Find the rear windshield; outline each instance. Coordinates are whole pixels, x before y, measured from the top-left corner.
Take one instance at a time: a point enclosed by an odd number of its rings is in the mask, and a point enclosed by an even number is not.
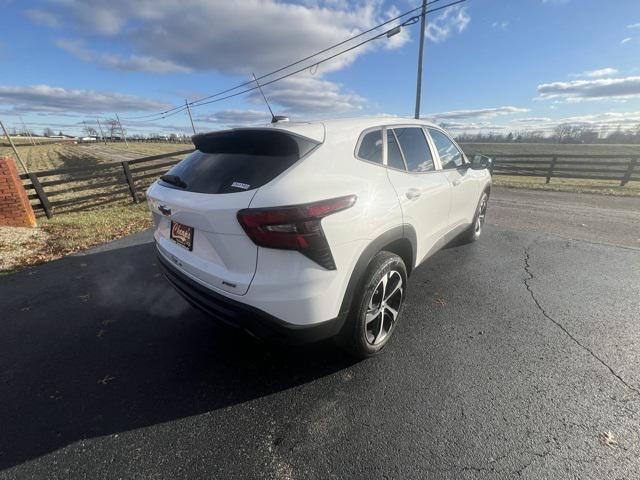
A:
[[[162,185],[198,193],[223,194],[256,189],[267,183],[291,166],[317,146],[317,142],[285,132],[262,130],[239,130],[222,132],[193,137],[197,150],[171,169],[160,181]]]

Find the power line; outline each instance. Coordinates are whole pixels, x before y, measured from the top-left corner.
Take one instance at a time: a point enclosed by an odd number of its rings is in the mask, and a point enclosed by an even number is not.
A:
[[[262,75],[254,81],[258,81],[292,67],[321,54],[325,53],[331,50],[367,34],[379,28],[402,18],[422,8],[422,6],[420,6],[405,12],[397,16],[360,33],[331,46],[314,53],[271,72]],[[253,81],[249,80],[236,86],[208,96],[193,101],[192,104],[215,97],[253,83]],[[433,0],[427,4],[437,3],[442,0]],[[315,66],[312,64],[304,68],[309,68]]]
[[[399,15],[338,43],[330,46],[289,64],[267,73],[260,76],[256,79],[258,81],[292,67],[347,43],[365,35],[384,26],[394,22],[410,14],[422,9],[421,5]],[[252,84],[255,80],[249,80],[211,95],[206,96],[188,103],[190,107],[201,102],[224,94],[245,86]],[[173,111],[184,107],[184,105],[179,105],[169,109],[158,113],[132,117],[123,117],[123,119],[140,119],[164,115]],[[438,2],[442,0],[433,0],[427,3],[427,6]],[[466,0],[462,0],[445,6],[441,8],[444,8]],[[312,67],[318,64],[312,64],[303,69]],[[439,10],[438,8],[427,12],[428,13]]]
[[[321,60],[294,71],[281,76],[261,84],[262,87],[266,86],[299,73],[311,67],[319,65],[335,58],[338,56],[353,50],[365,44],[380,38],[395,30],[397,28],[395,27],[377,35]],[[259,87],[252,87],[245,90],[203,102],[197,103],[190,103],[193,108],[221,101],[251,92],[257,89]],[[427,11],[427,14],[465,2],[467,0],[457,0],[446,5]],[[416,15],[418,16],[411,17],[401,24],[401,26],[408,26],[413,24],[420,20],[421,15]]]

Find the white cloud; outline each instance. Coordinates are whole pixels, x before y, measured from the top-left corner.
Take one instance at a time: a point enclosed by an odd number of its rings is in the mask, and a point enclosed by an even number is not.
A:
[[[609,68],[605,68],[587,71],[577,74],[571,74],[570,77],[582,77],[597,78],[606,77],[614,75],[618,73],[618,69],[607,67]]]
[[[68,35],[74,35],[81,40],[57,40],[58,46],[83,60],[121,71],[142,71],[156,73],[215,71],[224,74],[249,78],[251,71],[260,75],[339,42],[399,14],[399,10],[383,0],[290,0],[290,4],[280,0],[136,0],[47,0],[50,8],[42,10],[56,13]],[[342,112],[363,107],[364,99],[323,78],[329,73],[349,66],[359,56],[377,49],[396,49],[410,41],[410,28],[404,28],[401,33],[390,38],[384,37],[320,65],[314,77],[303,73],[267,88],[273,101],[290,113]],[[440,42],[465,29],[471,19],[464,8],[451,7],[430,20],[427,35],[430,40]],[[377,31],[322,54],[324,58],[376,35]],[[104,46],[116,42],[127,53],[104,53]],[[305,64],[281,71],[278,75],[289,73]],[[99,41],[100,48],[93,47]]]
[[[632,29],[636,29],[640,28],[640,23],[637,23],[633,24],[627,25],[627,28]]]
[[[287,78],[273,84],[265,86],[263,90],[269,102],[285,109],[281,113],[293,115],[308,115],[316,113],[342,113],[361,109],[365,102],[364,98],[354,93],[345,93],[341,91],[341,86],[332,82],[306,74]],[[253,104],[265,104],[258,91],[253,91],[249,98]]]
[[[83,42],[75,40],[59,39],[54,42],[58,47],[63,49],[78,58],[84,61],[97,63],[114,70],[129,72],[138,71],[162,74],[169,73],[186,73],[192,71],[187,67],[181,66],[170,61],[157,59],[152,57],[132,55],[126,57],[116,54],[97,53],[90,50],[85,47]]]
[[[542,0],[542,3],[545,4],[557,5],[561,5],[569,3],[570,0]]]
[[[0,104],[11,105],[15,111],[25,112],[54,113],[66,114],[71,113],[91,113],[137,111],[154,111],[166,109],[170,105],[159,101],[131,95],[107,91],[69,89],[44,85],[36,85],[23,87],[7,86],[0,86]]]
[[[621,40],[620,44],[622,44],[622,45],[627,43],[631,41],[632,39],[631,37],[627,37],[622,40]]]
[[[515,119],[514,118],[513,122],[518,123],[538,123],[547,122],[551,121],[551,118],[547,117],[523,117],[525,118]]]
[[[134,2],[127,0],[66,0],[55,4],[55,10],[79,34],[90,38],[96,35],[116,39],[126,44],[136,56],[161,60],[191,70],[212,70],[232,74],[260,73],[274,69],[345,39],[390,17],[397,9],[386,9],[382,0],[365,1],[361,0],[349,4],[341,1],[315,1],[304,4],[286,3],[274,0],[245,0],[238,2],[223,0],[141,0]],[[389,39],[384,38],[342,56],[331,63],[330,69],[337,69],[349,64],[359,55],[374,48],[389,47],[397,48],[408,41],[408,34],[401,34]]]
[[[494,118],[500,116],[528,112],[530,109],[511,106],[502,106],[499,107],[480,109],[458,110],[431,114],[426,115],[425,118],[431,119],[435,121],[467,119],[473,119]]]
[[[266,123],[270,121],[271,117],[265,106],[265,110],[254,110],[250,109],[246,110],[238,109],[231,109],[219,111],[212,114],[204,115],[197,115],[195,119],[199,122],[204,122],[208,123],[221,124],[227,126],[241,126]]]
[[[460,33],[465,30],[469,23],[470,19],[465,7],[454,6],[443,11],[439,16],[434,19],[430,19],[425,30],[425,34],[426,38],[436,43],[444,41],[456,32]]]
[[[29,9],[24,12],[27,17],[34,23],[46,26],[50,28],[57,28],[60,24],[59,18],[53,13],[48,11],[35,9]]]
[[[589,80],[578,80],[566,82],[557,82],[542,84],[537,87],[540,99],[559,99],[573,101],[611,99],[626,99],[640,96],[640,76],[617,78],[608,78]]]
[[[566,124],[587,127],[603,133],[619,129],[626,130],[637,129],[640,124],[640,110],[630,112],[608,112],[555,118],[543,117],[533,117],[513,119],[506,122],[498,123],[490,121],[458,121],[440,122],[453,133],[500,132],[520,132],[535,131],[544,134],[551,134],[557,126]]]
[[[494,29],[498,29],[505,30],[507,29],[510,23],[509,21],[505,20],[501,21],[496,21],[492,24],[492,28]]]

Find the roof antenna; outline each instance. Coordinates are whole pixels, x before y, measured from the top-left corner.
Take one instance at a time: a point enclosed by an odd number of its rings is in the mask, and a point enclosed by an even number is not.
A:
[[[272,118],[270,123],[276,123],[279,121],[278,120],[275,115],[274,115],[269,103],[265,96],[259,83],[254,73],[252,71],[252,75],[263,98],[268,108]]]

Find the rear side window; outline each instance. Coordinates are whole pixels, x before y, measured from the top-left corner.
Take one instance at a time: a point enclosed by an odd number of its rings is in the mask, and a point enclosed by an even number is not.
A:
[[[383,147],[382,134],[382,130],[377,130],[366,133],[363,137],[358,150],[357,156],[361,159],[372,162],[381,164],[383,163],[382,154]]]
[[[438,130],[433,129],[429,129],[430,134],[437,149],[439,154],[443,169],[453,169],[462,166],[464,162],[462,154],[448,137],[443,133]]]
[[[408,171],[413,172],[426,172],[435,170],[433,159],[422,128],[396,128],[394,131],[399,142],[406,162]]]
[[[267,183],[283,172],[318,145],[312,140],[280,131],[258,130],[236,130],[204,135],[194,137],[194,144],[198,150],[190,155],[170,170],[161,182],[164,186],[183,189],[190,192],[216,194],[231,193],[259,188]]]
[[[387,133],[387,165],[390,167],[402,170],[406,170],[404,162],[394,134],[392,130],[388,128]]]

